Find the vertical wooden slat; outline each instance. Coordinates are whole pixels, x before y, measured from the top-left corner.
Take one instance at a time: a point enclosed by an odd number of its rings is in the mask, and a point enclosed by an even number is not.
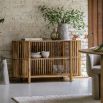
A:
[[[40,72],[41,72],[40,63],[40,59],[38,59],[38,65],[39,69],[38,67],[39,71],[39,75],[41,75]]]
[[[72,71],[75,75],[75,71],[74,64],[75,66],[74,60],[74,56],[75,52],[74,54],[75,50],[74,45],[74,41],[70,41],[72,42],[71,50],[72,48]]]
[[[74,41],[74,59],[73,57],[74,61],[74,72],[76,75],[76,57],[75,52],[76,54],[76,41]],[[78,68],[77,67],[77,69],[78,69]]]
[[[33,60],[34,64],[33,67],[34,65],[33,70],[34,68],[34,74],[32,75],[36,75],[36,60]]]
[[[29,41],[29,45],[28,48],[29,46],[28,50],[30,50],[29,52],[29,54],[28,63],[29,61],[28,66],[29,64],[28,71],[28,83],[32,82],[31,81],[31,61],[30,57],[31,53],[30,54],[31,51],[31,45]]]
[[[39,75],[39,71],[38,64],[38,59],[36,60],[37,62],[37,69],[36,67],[37,71],[37,75]]]
[[[40,67],[40,61],[41,63],[40,58],[38,63],[39,67],[39,75],[41,75],[41,67],[40,69],[41,65]]]
[[[72,70],[73,65],[72,62],[72,51],[73,53],[72,48],[72,41],[70,41],[70,80],[71,82],[73,78],[72,75],[73,71]]]
[[[41,75],[42,75],[42,71],[41,64],[41,60],[40,58],[39,62],[40,74]]]
[[[78,54],[79,58],[78,56],[78,61],[79,65],[78,63],[79,72],[78,70],[78,75],[81,75],[81,69],[80,71],[81,63],[81,55],[79,51]],[[80,51],[81,47],[81,42],[79,40],[78,44],[79,43],[78,47]]]
[[[42,68],[42,73],[44,76],[44,65],[43,67],[44,63],[44,62],[43,59],[41,63],[43,63],[41,64]]]
[[[51,67],[50,62],[50,60],[48,62],[48,74],[50,74]],[[48,47],[50,51],[50,55],[51,55],[51,51],[50,42],[48,42]],[[48,57],[50,58],[50,56]]]
[[[78,72],[78,68],[79,70],[77,63],[78,60],[77,55],[77,51],[78,53],[77,49],[78,47],[77,46],[77,42],[75,40],[75,69],[77,74]]]
[[[65,51],[64,53],[65,49],[65,42],[62,42],[62,49],[61,47],[62,51],[62,57],[66,56],[65,55]],[[65,70],[66,72],[65,62],[66,61],[62,60],[62,63]]]
[[[101,45],[99,44],[103,43],[103,21],[102,23],[103,19],[103,0],[88,0],[88,35],[89,33],[88,38],[88,43],[89,47],[94,47],[92,46]],[[91,34],[92,32],[92,36]]]
[[[42,60],[42,63],[43,75],[45,75],[45,71],[43,70],[45,69],[44,66],[44,60]]]
[[[93,1],[95,0],[88,0],[88,46],[91,47],[93,46],[93,34],[94,36],[93,31],[93,15],[94,17],[93,12]]]
[[[43,60],[44,62],[43,66],[44,64],[44,73],[46,76],[45,64],[45,60]]]
[[[74,69],[75,75],[77,75],[77,71],[76,62],[77,61],[76,54],[76,41],[74,41]]]
[[[97,46],[98,42],[97,40],[98,38],[98,28],[97,24],[98,20],[98,0],[94,0],[96,1],[93,1],[93,9],[94,7],[93,12],[93,17],[94,15],[93,20],[93,29],[94,37],[93,35],[94,40],[92,41],[94,41],[93,45],[94,44],[93,46]]]
[[[97,20],[98,26],[98,45],[102,44],[103,42],[103,0],[98,0],[98,22]]]
[[[76,74],[78,74],[79,75],[78,72],[79,72],[79,70],[81,70],[80,67],[78,65],[79,58],[78,58],[78,52],[79,52],[79,49],[78,49],[78,43],[80,41],[76,42],[76,52],[75,55],[76,55],[75,57],[76,57],[76,67],[75,68],[76,68]],[[76,67],[77,67],[77,68]]]
[[[36,69],[35,67],[36,75],[38,75],[38,71],[37,64],[38,63],[37,60],[35,60],[36,64]]]

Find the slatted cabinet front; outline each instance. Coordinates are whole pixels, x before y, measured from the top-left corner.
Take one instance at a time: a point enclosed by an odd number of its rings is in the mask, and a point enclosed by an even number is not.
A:
[[[80,48],[80,41],[73,41],[55,40],[44,40],[42,41],[35,41],[31,42],[27,41],[13,41],[12,44],[12,59],[13,73],[13,77],[20,78],[28,78],[28,82],[31,82],[31,78],[41,77],[62,76],[69,76],[71,81],[72,79],[72,75],[80,75],[80,53],[79,55],[78,51]],[[47,58],[42,58],[44,57],[38,58],[33,58],[31,57],[31,53],[36,52],[41,52],[44,51],[49,51],[50,53],[49,57]]]

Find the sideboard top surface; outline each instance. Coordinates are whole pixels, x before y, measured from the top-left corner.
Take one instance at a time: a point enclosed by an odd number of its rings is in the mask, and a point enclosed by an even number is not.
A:
[[[13,42],[19,41],[22,42],[20,41],[25,42],[63,42],[76,41],[81,41],[79,40],[36,40],[32,41],[20,40],[13,40]]]

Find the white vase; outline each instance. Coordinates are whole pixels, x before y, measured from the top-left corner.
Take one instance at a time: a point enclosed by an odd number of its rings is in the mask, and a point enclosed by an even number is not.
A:
[[[7,85],[8,83],[9,85],[9,77],[7,64],[7,60],[6,59],[2,59],[0,65],[0,70],[1,68],[0,73],[0,74],[2,77],[0,79],[1,81],[0,82],[1,82]]]
[[[59,38],[63,40],[70,40],[71,38],[70,25],[68,24],[59,24],[58,27]]]

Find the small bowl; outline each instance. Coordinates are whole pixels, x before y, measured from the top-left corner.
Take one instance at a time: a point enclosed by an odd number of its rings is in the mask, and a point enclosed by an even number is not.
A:
[[[40,55],[40,52],[32,52],[31,55]]]
[[[49,51],[42,51],[41,54],[43,58],[48,58],[50,53]]]
[[[41,57],[40,52],[34,52],[36,53],[31,53],[31,57],[34,58],[40,58]]]

